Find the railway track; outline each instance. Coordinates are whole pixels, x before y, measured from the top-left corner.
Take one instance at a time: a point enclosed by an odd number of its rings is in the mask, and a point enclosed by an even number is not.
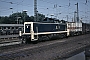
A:
[[[3,35],[1,36],[0,37],[0,47],[5,46],[17,44],[20,44],[22,42],[18,39],[18,35]]]
[[[5,50],[6,48],[3,50],[4,49],[0,50],[0,59],[13,60],[11,59],[16,60],[31,60],[29,59],[34,60],[41,60],[39,59],[44,60],[50,60],[59,59],[57,58],[61,59],[67,55],[71,53],[80,49],[83,49],[84,51],[84,48],[90,45],[90,37],[89,36],[90,34],[85,35],[72,37],[70,37],[67,39],[55,40],[51,41],[41,42],[37,44],[33,44],[19,45],[13,48],[10,47],[11,49],[8,48],[7,51]]]
[[[11,41],[0,43],[0,47],[12,45],[21,44],[21,41],[15,41],[17,40],[13,41],[11,43]]]

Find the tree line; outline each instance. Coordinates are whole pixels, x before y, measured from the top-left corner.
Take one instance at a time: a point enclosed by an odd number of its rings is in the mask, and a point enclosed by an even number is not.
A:
[[[34,21],[34,16],[30,16],[26,14],[28,13],[24,12],[16,12],[18,13],[14,13],[8,16],[0,16],[0,24],[18,24],[16,23],[21,24],[23,24],[25,22],[29,22]],[[38,17],[37,15],[38,19],[38,22],[42,21],[45,17],[45,15],[38,13]]]

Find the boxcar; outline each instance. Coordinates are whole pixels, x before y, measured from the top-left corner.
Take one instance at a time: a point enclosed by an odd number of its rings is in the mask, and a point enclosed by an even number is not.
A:
[[[88,33],[90,33],[90,24],[86,23],[82,23],[82,32],[83,34]]]
[[[74,22],[68,22],[67,24],[67,28],[69,31],[69,35],[71,36],[83,34],[90,33],[90,24],[86,23],[84,23],[78,22],[80,23]]]
[[[69,35],[72,36],[82,34],[82,23],[70,22],[67,23],[67,28],[69,31]]]

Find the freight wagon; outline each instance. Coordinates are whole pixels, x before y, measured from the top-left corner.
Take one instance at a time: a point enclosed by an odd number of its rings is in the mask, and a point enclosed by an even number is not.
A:
[[[90,33],[90,24],[88,23],[82,23],[82,34]]]
[[[67,24],[67,28],[69,31],[69,36],[72,36],[82,34],[82,23],[72,22],[68,22]]]
[[[80,23],[74,22],[68,22],[67,24],[67,28],[69,31],[69,36],[71,36],[83,34],[90,33],[90,24],[84,23],[78,22]]]

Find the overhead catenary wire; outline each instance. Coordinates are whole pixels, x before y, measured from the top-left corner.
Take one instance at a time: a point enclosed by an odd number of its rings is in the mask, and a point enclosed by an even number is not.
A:
[[[47,3],[46,5],[41,5],[39,4],[37,5],[39,10],[38,10],[39,12],[44,12],[43,10],[45,10],[46,9],[46,11],[45,11],[46,13],[49,14],[47,13],[49,11],[49,13],[52,13],[53,10],[53,13],[56,13],[55,10],[57,8],[57,10],[58,11],[57,14],[62,13],[64,16],[65,14],[72,15],[74,12],[75,11],[76,7],[74,7],[72,8],[72,6],[74,6],[75,4],[70,2],[72,2],[72,0],[68,0],[67,4],[60,5],[60,4],[57,3],[49,0],[39,0],[41,2]],[[19,7],[19,6],[22,7],[21,9],[24,9],[24,7],[28,7],[29,9],[33,9],[32,5],[28,3],[24,2],[25,0],[21,0],[22,1],[14,2],[15,1],[11,2],[11,1],[7,1],[7,0],[0,0],[1,2],[8,3],[8,4],[11,4],[11,7],[13,5],[13,7],[12,8],[15,8],[13,10],[16,10],[17,9],[18,12],[19,8],[16,7]],[[77,2],[77,1],[81,4],[86,5],[86,8],[84,7],[86,10],[85,12],[89,13],[89,8],[87,8],[87,7],[90,7],[88,5],[90,3],[88,0],[84,0],[84,1],[73,0],[73,1]],[[6,10],[2,10],[7,8],[2,7],[1,11],[6,11]],[[49,5],[49,6],[47,6],[48,4],[51,4],[51,6]],[[85,4],[85,3],[87,3]],[[23,6],[25,6],[23,7]],[[47,9],[47,8],[49,8]],[[34,11],[32,10],[32,11]],[[48,11],[47,10],[48,10]],[[47,12],[46,12],[47,11]],[[69,14],[70,13],[70,14]]]
[[[28,4],[23,4],[23,1],[25,0],[23,0],[20,2],[16,2],[6,1],[0,0],[0,2],[11,4],[11,6],[13,5],[12,10],[14,10],[18,11],[18,6],[23,6],[27,7],[32,8],[32,5]],[[0,8],[3,8],[0,10],[4,12],[7,11],[6,9],[5,11],[6,7],[1,7]],[[8,11],[10,8],[12,7],[8,7],[7,6]],[[8,8],[9,8],[9,9],[8,9]]]

